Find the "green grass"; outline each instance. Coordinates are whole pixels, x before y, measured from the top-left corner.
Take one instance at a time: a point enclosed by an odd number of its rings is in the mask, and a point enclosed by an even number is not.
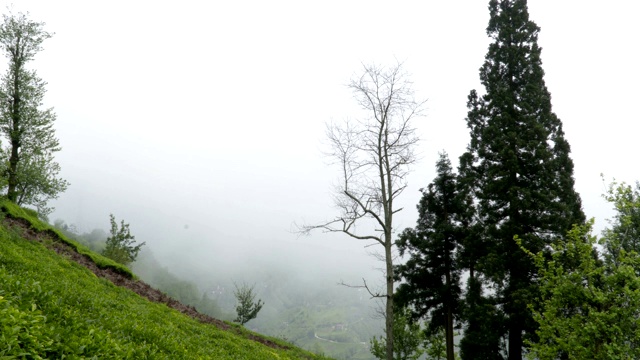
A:
[[[31,209],[25,209],[18,206],[8,200],[4,197],[0,197],[0,211],[13,218],[25,220],[30,224],[31,229],[40,232],[44,232],[55,240],[60,241],[72,247],[77,252],[81,254],[86,255],[100,268],[110,268],[123,275],[127,276],[128,278],[135,279],[135,275],[125,266],[92,251],[87,247],[74,241],[69,239],[58,230],[48,224],[41,221],[38,217],[36,212]]]
[[[99,278],[85,268],[47,249],[43,244],[22,239],[20,232],[0,227],[0,359],[204,359],[316,359],[314,355],[280,341],[288,349],[274,349],[247,338],[249,331],[239,327],[232,327],[232,331],[221,330],[214,326],[201,323],[161,304],[153,303],[124,288],[117,287],[105,279]],[[29,220],[33,229],[52,234],[56,232],[29,213],[5,201],[0,207],[11,216]],[[103,262],[103,266],[113,266],[110,262],[75,243],[75,248],[89,253],[92,258]],[[57,234],[60,240],[69,243],[61,234]],[[123,273],[131,273],[127,268],[122,267]]]

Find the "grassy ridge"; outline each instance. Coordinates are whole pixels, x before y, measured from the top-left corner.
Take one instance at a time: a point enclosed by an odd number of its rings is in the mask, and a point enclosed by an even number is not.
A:
[[[0,199],[0,211],[13,218],[23,220],[27,222],[32,230],[44,233],[56,240],[64,243],[70,246],[77,252],[87,256],[100,268],[110,268],[123,275],[134,280],[135,276],[128,268],[101,255],[93,252],[85,246],[69,239],[56,229],[38,219],[37,212],[30,209],[22,208],[12,203],[4,197]]]
[[[201,323],[161,304],[153,303],[126,289],[118,287],[74,262],[60,256],[40,243],[24,240],[20,229],[0,228],[0,359],[40,359],[44,358],[73,359],[315,359],[314,355],[280,342],[281,348],[272,348],[233,333],[247,331],[236,327],[234,331],[224,331],[214,326]],[[12,204],[2,203],[1,207],[12,216],[29,220],[33,229],[55,233],[47,225],[38,221],[30,214]],[[129,270],[75,244],[75,248],[102,262],[101,266],[118,266],[133,276]],[[59,240],[73,243],[58,233]]]

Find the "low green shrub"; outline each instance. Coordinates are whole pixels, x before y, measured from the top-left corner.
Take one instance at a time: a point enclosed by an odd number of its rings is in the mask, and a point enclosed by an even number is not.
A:
[[[53,341],[49,334],[45,325],[46,319],[34,304],[30,310],[24,311],[14,306],[12,302],[0,294],[0,343],[2,346],[0,349],[0,358],[5,359],[9,359],[28,356],[32,359],[41,359],[46,358],[50,352]]]

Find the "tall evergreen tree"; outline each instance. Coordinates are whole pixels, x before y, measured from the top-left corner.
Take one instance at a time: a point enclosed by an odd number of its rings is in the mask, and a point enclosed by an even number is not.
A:
[[[565,234],[573,224],[581,224],[585,220],[579,196],[574,190],[573,163],[569,156],[570,148],[564,137],[561,122],[552,111],[551,98],[543,79],[544,73],[540,56],[541,50],[537,43],[539,28],[529,17],[526,0],[491,0],[489,4],[490,18],[487,33],[493,41],[490,45],[480,73],[481,82],[487,92],[481,96],[473,89],[469,95],[467,123],[471,137],[467,152],[461,159],[461,171],[473,187],[477,208],[477,219],[484,230],[476,241],[484,245],[486,253],[477,260],[477,270],[491,283],[498,307],[503,313],[508,359],[522,359],[523,336],[531,335],[536,327],[526,303],[539,294],[536,282],[536,267],[513,240],[515,234],[521,238],[524,247],[534,252],[541,251],[555,239]]]
[[[409,258],[405,264],[397,266],[397,273],[404,281],[398,288],[396,295],[398,302],[404,305],[412,305],[415,317],[430,318],[429,329],[432,334],[444,328],[446,341],[447,359],[454,360],[454,320],[459,316],[461,292],[460,281],[461,270],[456,257],[456,252],[460,242],[464,237],[466,218],[469,214],[464,192],[460,191],[448,156],[442,152],[436,166],[437,176],[427,189],[423,189],[423,195],[418,206],[419,217],[415,229],[408,228],[399,237],[396,243],[401,255],[408,254]]]

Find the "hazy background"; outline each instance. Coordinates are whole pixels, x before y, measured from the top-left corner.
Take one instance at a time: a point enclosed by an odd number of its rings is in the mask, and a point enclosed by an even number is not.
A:
[[[46,105],[55,107],[57,134],[64,149],[56,156],[71,187],[55,203],[51,220],[62,219],[83,231],[108,227],[109,212],[131,224],[132,233],[147,244],[157,258],[179,274],[201,277],[214,272],[240,280],[258,269],[280,268],[310,282],[317,274],[332,284],[342,279],[379,278],[374,269],[378,265],[361,243],[339,235],[317,233],[301,239],[291,232],[293,223],[311,223],[333,217],[330,189],[338,174],[322,155],[325,121],[344,119],[355,113],[355,104],[345,84],[361,71],[361,62],[387,64],[404,60],[419,96],[429,99],[427,117],[416,122],[422,140],[419,150],[421,156],[400,203],[406,208],[397,218],[397,230],[415,225],[419,189],[433,180],[438,151],[446,150],[456,165],[469,139],[465,121],[467,96],[472,88],[482,91],[478,73],[487,49],[488,1],[325,1],[312,3],[297,1],[25,1],[13,2],[14,11],[30,11],[32,19],[47,22],[46,29],[54,33],[32,65],[47,83]],[[595,216],[600,230],[611,212],[600,196],[604,189],[599,173],[632,183],[640,177],[637,160],[639,57],[637,16],[640,6],[637,1],[529,0],[530,17],[542,28],[539,39],[547,85],[573,151],[576,184],[588,217]]]

